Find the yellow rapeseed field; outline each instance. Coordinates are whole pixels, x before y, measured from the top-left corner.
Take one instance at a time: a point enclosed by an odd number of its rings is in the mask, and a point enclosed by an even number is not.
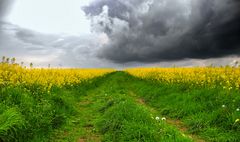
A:
[[[16,64],[0,63],[0,87],[1,85],[8,86],[19,86],[17,85],[26,86],[30,86],[35,85],[42,86],[43,90],[48,91],[46,90],[50,90],[52,86],[63,87],[61,86],[68,85],[73,85],[78,84],[84,81],[91,79],[95,77],[101,76],[107,73],[113,72],[115,70],[111,69],[42,69],[28,68],[24,68]]]
[[[200,67],[196,68],[143,68],[127,69],[126,71],[132,75],[138,77],[145,79],[153,80],[157,80],[157,81],[169,84],[185,84],[190,86],[191,87],[211,87],[209,88],[221,87],[231,90],[235,88],[235,89],[239,89],[240,85],[240,68],[226,67]]]

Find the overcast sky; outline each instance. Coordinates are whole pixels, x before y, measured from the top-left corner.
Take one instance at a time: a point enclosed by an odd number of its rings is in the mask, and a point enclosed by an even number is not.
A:
[[[24,0],[0,0],[0,56],[16,57],[19,62],[22,61],[26,63],[33,62],[35,66],[45,67],[49,64],[55,67],[113,67],[118,68],[140,66],[162,66],[166,67],[175,65],[180,66],[204,66],[212,64],[219,65],[234,64],[235,60],[239,60],[240,50],[240,2],[237,0]]]

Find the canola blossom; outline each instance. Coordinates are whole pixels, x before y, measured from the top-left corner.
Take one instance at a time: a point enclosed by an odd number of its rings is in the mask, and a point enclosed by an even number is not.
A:
[[[184,84],[190,87],[203,87],[212,88],[221,87],[228,90],[236,89],[240,89],[240,68],[226,67],[199,67],[197,68],[141,68],[127,69],[126,71],[130,74],[137,77],[144,79],[152,80],[157,81],[164,83],[171,84],[179,84],[184,85]]]
[[[0,86],[31,86],[41,86],[41,87],[44,91],[48,91],[49,90],[54,86],[59,87],[76,85],[96,77],[102,76],[106,74],[115,71],[112,69],[42,69],[28,68],[24,68],[16,64],[0,63]]]

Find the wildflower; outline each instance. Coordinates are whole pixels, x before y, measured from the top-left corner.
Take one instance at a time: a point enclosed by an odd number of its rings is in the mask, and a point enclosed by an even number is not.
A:
[[[158,121],[160,118],[157,116],[155,119]]]
[[[222,108],[225,108],[227,106],[223,105],[222,104]]]
[[[161,120],[165,121],[167,119],[164,117],[163,116]]]
[[[238,107],[237,109],[235,110],[239,112],[240,110]]]

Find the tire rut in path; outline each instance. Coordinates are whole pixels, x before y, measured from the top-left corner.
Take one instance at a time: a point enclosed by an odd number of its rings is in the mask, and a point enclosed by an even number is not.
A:
[[[121,92],[122,89],[126,94],[126,96],[130,99],[134,100],[135,103],[145,108],[154,114],[159,114],[155,108],[151,107],[145,103],[144,99],[140,99],[138,95],[134,94],[133,90],[129,87],[133,81],[123,74],[119,74],[121,75],[115,73],[110,75],[106,77],[98,84],[94,87],[90,88],[87,91],[86,95],[81,97],[81,100],[78,105],[78,109],[81,110],[79,116],[80,116],[79,120],[81,124],[80,126],[82,131],[84,131],[77,139],[76,138],[77,142],[101,142],[101,141],[103,137],[100,133],[98,133],[94,125],[94,121],[99,118],[103,115],[99,111],[99,107],[101,108],[103,104],[98,102],[101,101],[106,100],[106,97],[117,92]],[[194,135],[187,134],[187,129],[180,121],[170,120],[172,119],[167,119],[166,123],[170,126],[172,126],[178,130],[182,135],[191,139],[194,141],[199,142],[206,142]],[[105,93],[110,94],[106,96],[104,95],[106,95]]]
[[[200,137],[196,135],[190,134],[187,133],[188,129],[186,126],[184,126],[183,122],[179,121],[181,120],[176,120],[169,118],[167,118],[166,121],[169,125],[173,126],[179,130],[182,134],[183,135],[184,135],[193,140],[196,142],[204,142],[206,141],[200,138]],[[137,103],[140,105],[142,105],[147,108],[152,112],[156,114],[157,113],[157,109],[156,111],[153,107],[151,107],[146,104],[144,99],[140,98],[132,91],[130,91],[129,95],[130,93],[130,95],[136,102]]]
[[[101,135],[96,132],[94,126],[93,122],[95,118],[95,116],[97,112],[94,111],[94,109],[92,109],[94,101],[92,100],[91,95],[84,96],[82,100],[79,104],[79,108],[82,112],[82,118],[85,119],[85,124],[82,125],[84,131],[84,135],[80,137],[77,141],[78,142],[101,142]]]
[[[124,88],[125,91],[129,98],[135,100],[136,104],[144,107],[155,114],[159,114],[156,109],[146,104],[144,99],[139,98],[137,94],[134,94],[133,90],[130,89],[128,85],[129,82],[131,85],[132,81],[131,80],[127,80],[125,81],[123,76],[120,80],[118,78],[118,81],[114,80],[116,76],[114,74],[107,77],[103,83],[96,88],[95,88],[91,91],[89,91],[90,96],[86,96],[85,101],[81,102],[83,108],[84,110],[84,105],[87,105],[97,103],[93,100],[89,102],[89,98],[91,98],[91,96],[95,97],[96,93],[107,91],[109,91],[108,93],[113,93],[110,91],[113,91],[112,89],[106,90],[100,90],[103,89],[102,86],[108,86],[113,83],[117,83],[119,84],[119,88],[114,88],[116,89],[120,89]],[[202,139],[195,135],[187,133],[188,129],[180,120],[176,120],[168,118],[166,121],[166,123],[170,126],[172,126],[178,130],[182,135],[191,139],[196,142],[204,142],[206,141]],[[100,142],[101,140],[101,136],[92,131],[91,132],[92,127],[92,125],[89,129],[89,127],[85,127],[85,129],[87,132],[87,136],[79,138],[79,142],[87,142],[91,141]],[[116,92],[118,92],[118,90],[113,90]],[[104,95],[103,95],[100,97],[104,97]],[[90,128],[90,132],[89,130]]]

